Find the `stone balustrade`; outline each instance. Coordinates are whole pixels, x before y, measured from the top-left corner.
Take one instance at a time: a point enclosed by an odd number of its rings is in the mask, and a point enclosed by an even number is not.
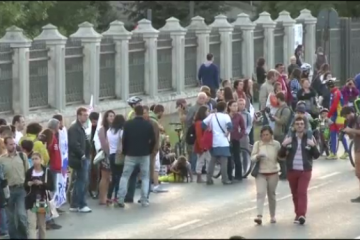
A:
[[[294,25],[301,22],[304,26],[304,38],[305,60],[310,63],[315,50],[315,30],[316,20],[308,9],[303,9],[297,19],[292,19],[288,12],[282,11],[276,20],[271,19],[270,13],[262,12],[256,21],[252,22],[247,14],[240,13],[235,22],[229,23],[225,15],[216,16],[212,24],[206,25],[203,18],[199,16],[193,17],[189,26],[183,28],[177,19],[172,17],[166,20],[166,25],[158,30],[153,28],[151,22],[145,19],[138,22],[138,27],[131,32],[126,30],[123,23],[119,21],[112,22],[107,31],[101,34],[95,31],[92,24],[88,22],[80,24],[78,30],[68,38],[60,34],[56,26],[49,24],[43,27],[40,35],[32,40],[25,36],[22,29],[13,26],[8,28],[5,35],[0,39],[0,75],[1,91],[0,112],[5,118],[15,114],[21,114],[33,120],[42,121],[49,118],[50,114],[61,113],[66,117],[73,119],[76,107],[89,105],[92,95],[96,110],[101,111],[112,109],[124,114],[129,110],[125,100],[130,96],[137,95],[143,98],[145,104],[162,103],[169,114],[175,111],[175,99],[184,98],[190,102],[194,101],[198,90],[197,83],[197,70],[205,60],[207,53],[211,52],[214,56],[214,62],[218,65],[221,79],[252,78],[258,57],[264,57],[269,69],[279,62],[288,64],[290,56],[294,54]]]

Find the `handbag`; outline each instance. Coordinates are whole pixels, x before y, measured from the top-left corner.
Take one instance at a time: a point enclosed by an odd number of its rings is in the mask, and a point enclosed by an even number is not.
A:
[[[213,140],[213,134],[211,125],[212,119],[212,117],[211,117],[209,122],[209,126],[207,128],[203,133],[201,140],[201,145],[203,149],[204,150],[206,151],[211,149],[212,148]]]
[[[93,163],[95,165],[99,163],[100,162],[105,159],[105,154],[103,150],[100,150],[96,155],[94,158]]]
[[[255,178],[258,176],[260,168],[260,161],[256,161],[251,172],[251,176]],[[257,147],[257,151],[258,153],[260,149],[259,144],[258,142]]]
[[[53,219],[59,217],[59,215],[56,208],[55,199],[50,192],[51,191],[45,190],[46,194],[46,200],[48,207],[50,211],[50,215]],[[47,184],[48,174],[48,169],[46,169],[45,176],[45,180],[44,184],[46,185]]]

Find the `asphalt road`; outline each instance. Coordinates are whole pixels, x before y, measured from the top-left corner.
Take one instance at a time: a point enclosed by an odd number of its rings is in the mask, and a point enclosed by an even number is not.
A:
[[[293,223],[294,215],[292,201],[287,181],[281,181],[278,186],[277,193],[277,224],[269,224],[268,210],[266,206],[262,226],[256,226],[252,220],[256,215],[255,199],[256,195],[254,180],[251,176],[241,183],[224,186],[217,180],[213,186],[209,186],[195,183],[171,184],[163,186],[169,189],[169,193],[152,194],[150,199],[151,205],[144,209],[137,203],[127,205],[125,209],[110,207],[99,206],[95,200],[89,200],[89,206],[93,209],[92,213],[85,214],[65,212],[57,221],[64,228],[47,232],[47,238],[96,238],[100,239],[121,238],[185,238],[228,238],[233,235],[239,235],[249,238],[342,238],[354,239],[360,236],[360,204],[351,203],[350,199],[356,197],[360,194],[359,184],[354,175],[354,170],[348,160],[323,160],[319,159],[314,164],[312,179],[309,190],[309,204],[306,224],[302,227]],[[140,197],[136,196],[135,201]]]

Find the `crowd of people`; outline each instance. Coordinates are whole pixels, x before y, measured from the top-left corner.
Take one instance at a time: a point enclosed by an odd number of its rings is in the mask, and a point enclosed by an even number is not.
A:
[[[131,110],[126,117],[111,110],[102,114],[81,106],[76,112],[76,120],[66,129],[61,115],[55,115],[49,120],[45,129],[38,123],[34,122],[26,124],[24,116],[16,115],[10,125],[4,119],[0,119],[0,181],[2,190],[0,194],[0,232],[2,236],[9,234],[11,239],[46,238],[46,230],[62,228],[54,220],[54,212],[58,211],[52,201],[57,188],[57,176],[64,173],[62,151],[66,151],[68,166],[71,171],[69,185],[69,212],[92,213],[87,203],[87,193],[89,188],[94,191],[98,190],[97,202],[105,207],[112,205],[122,208],[134,202],[135,189],[140,185],[141,197],[137,202],[144,207],[150,206],[150,192],[166,192],[161,182],[192,182],[195,175],[197,184],[213,185],[214,166],[220,164],[222,181],[225,186],[243,181],[243,164],[247,161],[254,163],[250,174],[255,178],[257,195],[257,215],[254,220],[258,225],[262,224],[263,211],[266,194],[269,202],[270,222],[276,224],[276,189],[279,180],[288,180],[293,199],[295,214],[294,223],[305,224],[307,208],[307,191],[311,178],[313,161],[321,155],[317,147],[318,136],[313,133],[320,123],[328,128],[331,141],[327,159],[337,159],[336,139],[340,130],[355,138],[356,175],[360,180],[360,118],[357,114],[359,107],[356,100],[359,95],[360,75],[348,80],[342,89],[337,88],[322,50],[318,48],[318,57],[313,70],[310,64],[302,63],[302,47],[298,46],[287,69],[283,63],[276,64],[275,68],[267,70],[264,58],[257,59],[256,79],[220,80],[218,68],[213,62],[214,56],[209,52],[206,62],[199,69],[198,79],[201,86],[195,104],[191,105],[184,99],[177,100],[176,105],[186,151],[176,154],[160,120],[165,112],[164,106],[160,104],[149,106],[142,105],[142,99],[134,95],[127,100]],[[260,139],[255,142],[254,129],[257,123],[261,123]],[[255,110],[253,104],[255,91],[259,89],[259,109]],[[343,142],[345,153],[341,158],[347,159],[348,146],[344,137]],[[250,149],[250,156],[241,152],[240,147]],[[360,197],[356,197],[352,202],[360,202]],[[65,133],[65,143],[60,136]]]

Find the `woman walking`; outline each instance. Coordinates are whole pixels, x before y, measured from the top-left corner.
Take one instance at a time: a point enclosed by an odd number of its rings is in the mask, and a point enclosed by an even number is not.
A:
[[[251,154],[251,160],[257,164],[258,164],[258,172],[255,176],[257,196],[257,216],[254,220],[258,225],[262,224],[263,211],[265,199],[267,194],[269,204],[270,220],[271,223],[276,223],[275,212],[276,214],[276,189],[278,184],[279,178],[278,173],[280,169],[278,163],[278,151],[280,150],[281,146],[279,142],[273,139],[273,133],[272,129],[268,126],[263,126],[260,133],[261,140],[255,142],[253,150]]]
[[[35,151],[32,155],[32,159],[33,165],[30,169],[26,171],[24,187],[26,192],[25,203],[25,207],[27,211],[28,221],[28,239],[46,239],[46,213],[50,213],[49,199],[49,195],[47,191],[53,191],[54,187],[53,178],[51,173],[46,167],[41,164],[42,162],[41,154]],[[37,237],[37,227],[39,231],[39,237]]]
[[[98,132],[99,140],[101,145],[101,149],[103,150],[105,155],[105,159],[100,163],[101,175],[101,177],[99,185],[99,204],[102,205],[110,204],[112,203],[112,199],[107,199],[107,194],[110,182],[110,178],[111,174],[110,169],[109,158],[108,160],[109,154],[109,145],[107,137],[107,132],[114,119],[115,115],[115,112],[111,110],[105,112],[102,122],[102,125]]]
[[[203,129],[211,128],[212,134],[212,147],[210,152],[212,157],[208,167],[207,178],[207,184],[212,186],[213,182],[212,177],[214,172],[215,164],[218,160],[221,164],[221,168],[222,182],[224,185],[231,184],[231,181],[229,181],[227,170],[228,159],[231,155],[230,150],[230,144],[228,139],[230,131],[232,130],[232,123],[230,117],[226,112],[227,106],[225,102],[218,102],[217,105],[217,112],[211,114],[204,120],[202,125]]]
[[[208,167],[211,159],[211,156],[209,150],[211,149],[205,149],[202,143],[203,132],[202,125],[203,120],[209,115],[209,111],[207,106],[201,106],[196,114],[195,119],[195,132],[196,140],[194,146],[194,151],[197,155],[196,170],[197,179],[197,183],[201,183],[203,182],[202,175],[202,170],[204,166]]]
[[[232,122],[233,128],[230,134],[231,146],[231,151],[235,167],[235,173],[234,180],[239,181],[243,180],[242,179],[242,165],[240,157],[240,140],[244,135],[245,137],[245,131],[246,129],[244,120],[242,116],[239,112],[239,108],[237,102],[238,101],[233,100],[228,103],[228,112],[230,116]],[[231,163],[231,161],[227,160],[229,161],[228,166],[228,174],[230,178],[231,181],[232,179],[232,175],[233,169]]]
[[[107,138],[109,146],[109,159],[112,179],[109,186],[107,196],[108,199],[115,199],[116,202],[117,196],[117,192],[118,194],[120,180],[123,169],[123,165],[115,162],[116,158],[116,154],[120,154],[122,150],[122,143],[121,139],[122,137],[123,127],[125,123],[125,119],[123,115],[116,115],[110,127],[107,131]]]

